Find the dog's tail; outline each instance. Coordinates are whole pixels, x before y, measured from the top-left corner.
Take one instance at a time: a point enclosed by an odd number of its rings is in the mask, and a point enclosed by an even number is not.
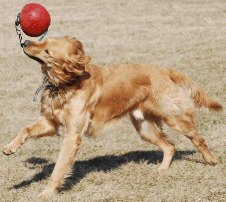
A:
[[[199,107],[199,108],[203,106],[207,107],[211,111],[223,111],[223,106],[215,101],[199,86],[185,75],[179,71],[171,69],[169,69],[169,76],[172,81],[177,84],[188,87],[191,91],[191,97],[194,101],[197,107]]]

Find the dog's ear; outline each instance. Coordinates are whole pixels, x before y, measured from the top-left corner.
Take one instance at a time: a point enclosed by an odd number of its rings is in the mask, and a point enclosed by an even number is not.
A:
[[[83,44],[75,38],[70,38],[68,36],[64,37],[64,38],[72,43],[76,46],[77,50],[79,50],[83,53],[85,53],[83,49]],[[77,53],[78,52],[74,53],[77,54]]]
[[[86,65],[90,63],[91,59],[91,57],[89,56],[85,56],[84,61],[84,65]]]
[[[69,78],[70,77],[72,76],[73,77],[79,76],[83,74],[85,70],[86,69],[82,66],[80,67],[76,67],[75,69],[74,65],[70,64],[66,64],[66,62],[63,66],[63,71],[65,72],[65,76]]]
[[[91,61],[91,57],[89,56],[85,56],[84,54],[80,53],[78,55],[74,55],[74,54],[67,58],[68,64],[68,65],[72,65],[75,68],[80,69],[80,68],[85,66],[86,65]]]
[[[75,38],[76,37],[72,38],[71,38],[67,36],[63,37],[68,40],[74,44],[75,45],[77,45],[75,46],[81,49],[83,48],[83,47],[82,43]]]
[[[69,56],[68,60],[70,64],[71,64],[75,67],[78,68],[79,66],[83,66],[87,64],[91,61],[91,57],[89,56],[85,56],[85,50],[84,52],[82,43],[75,38],[64,37],[66,38],[65,39],[69,40],[71,42],[76,46],[76,50],[73,54]]]
[[[82,65],[80,68],[76,68],[71,64],[64,63],[62,66],[62,68],[51,68],[49,74],[51,81],[54,81],[54,85],[58,86],[59,85],[64,85],[69,84],[75,80],[77,76],[81,76],[84,73],[85,69]]]

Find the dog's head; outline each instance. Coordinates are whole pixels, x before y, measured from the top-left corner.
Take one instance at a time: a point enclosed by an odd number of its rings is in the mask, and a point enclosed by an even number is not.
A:
[[[89,63],[91,59],[89,56],[85,56],[85,52],[84,52],[82,43],[74,38],[65,37],[60,39],[58,38],[48,38],[45,42],[33,41],[25,41],[23,49],[26,55],[40,63],[42,66],[42,71],[49,79],[53,84],[57,86],[64,85],[68,84],[74,81],[76,77],[82,75],[85,71],[85,65]]]

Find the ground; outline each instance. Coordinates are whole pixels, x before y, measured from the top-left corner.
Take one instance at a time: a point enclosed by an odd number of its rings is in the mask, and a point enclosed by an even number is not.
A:
[[[92,57],[91,64],[106,65],[110,64],[141,63],[163,66],[180,70],[197,82],[208,94],[225,107],[226,103],[226,63],[225,59],[226,51],[226,0],[193,0],[189,1],[183,0],[152,0],[111,1],[105,0],[54,0],[45,1],[35,1],[45,6],[50,13],[52,20],[47,37],[61,37],[66,36],[75,37],[83,43],[86,54]],[[132,127],[129,120],[125,118],[115,125],[106,128],[102,136],[95,138],[83,138],[83,144],[77,156],[72,176],[67,180],[65,186],[52,198],[43,201],[62,201],[66,202],[77,201],[126,201],[130,202],[145,201],[149,202],[156,201],[226,201],[226,195],[226,118],[225,113],[210,113],[205,109],[201,109],[196,116],[198,130],[204,137],[211,151],[218,159],[219,163],[215,166],[207,165],[189,140],[183,136],[165,127],[168,138],[176,146],[177,151],[170,169],[163,173],[158,173],[157,169],[162,159],[162,153],[156,146],[143,142]],[[16,17],[28,0],[17,0],[13,1],[4,0],[0,1],[0,36],[1,42],[0,49],[0,149],[12,140],[21,128],[37,119],[39,115],[40,105],[39,101],[33,102],[33,95],[42,82],[42,76],[39,64],[24,55],[14,28]],[[57,158],[62,141],[62,137],[29,140],[16,154],[10,156],[0,155],[0,201],[10,201],[24,202],[37,201],[36,196],[44,189],[47,184]],[[32,39],[22,33],[23,39]]]

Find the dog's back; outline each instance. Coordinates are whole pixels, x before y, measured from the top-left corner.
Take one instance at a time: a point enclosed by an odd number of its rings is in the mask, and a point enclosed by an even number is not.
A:
[[[164,115],[166,116],[170,114],[179,115],[183,113],[189,113],[193,114],[197,108],[203,106],[208,107],[210,110],[223,111],[223,106],[216,102],[200,87],[196,83],[179,71],[162,67],[158,67],[147,65],[135,65],[130,64],[126,65],[122,65],[106,68],[102,68],[103,83],[101,83],[101,90],[102,90],[100,99],[98,103],[95,107],[95,114],[101,113],[101,117],[107,117],[108,120],[122,115],[129,111],[139,108],[150,111],[157,115]]]

